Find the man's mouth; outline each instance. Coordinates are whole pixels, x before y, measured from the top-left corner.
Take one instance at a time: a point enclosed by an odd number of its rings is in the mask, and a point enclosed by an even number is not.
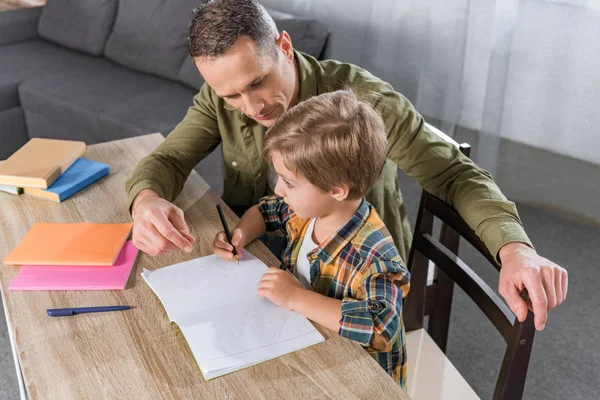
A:
[[[273,109],[271,109],[268,113],[259,115],[254,118],[257,120],[268,120],[270,116],[273,112]]]

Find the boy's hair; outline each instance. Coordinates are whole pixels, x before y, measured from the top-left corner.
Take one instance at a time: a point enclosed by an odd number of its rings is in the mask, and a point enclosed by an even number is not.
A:
[[[273,152],[281,153],[285,166],[293,172],[305,176],[310,183],[327,192],[336,186],[344,184],[349,187],[348,199],[352,200],[364,197],[374,184],[382,170],[387,154],[387,142],[385,128],[382,118],[370,105],[357,99],[355,94],[349,90],[341,90],[315,96],[291,108],[281,116],[266,134],[263,153],[266,162],[272,164]]]
[[[261,51],[276,58],[278,54],[275,42],[279,33],[275,23],[264,7],[254,0],[211,0],[193,10],[192,20],[189,25],[187,42],[189,54],[193,57],[199,57],[216,58],[226,53],[236,42],[242,36],[247,36],[253,40]]]

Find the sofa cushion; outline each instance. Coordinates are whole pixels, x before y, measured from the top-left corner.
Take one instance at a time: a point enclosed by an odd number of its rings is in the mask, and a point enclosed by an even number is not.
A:
[[[13,107],[15,108],[4,110],[0,110],[0,144],[0,160],[6,159],[26,143],[29,139],[26,128],[22,107]]]
[[[122,65],[144,72],[175,80],[181,65],[187,53],[186,45],[187,31],[192,9],[197,6],[203,1],[195,0],[180,0],[176,1],[162,0],[120,0],[115,26],[108,40],[105,51],[106,57]]]
[[[316,58],[322,58],[326,47],[329,34],[329,28],[325,25],[315,20],[284,13],[275,10],[267,9],[276,24],[279,31],[286,31],[290,36],[295,49],[308,54]],[[194,64],[191,56],[186,51],[186,56],[177,75],[177,80],[193,88],[198,89],[201,87],[204,81]]]
[[[0,47],[0,93],[0,110],[8,109],[19,105],[18,86],[25,80],[31,77],[36,77],[40,78],[49,73],[84,66],[96,61],[95,57],[88,56],[41,40],[33,40]]]
[[[114,24],[117,10],[117,0],[48,0],[42,12],[38,27],[38,32],[41,37],[66,47],[95,55],[102,55],[107,38]]]
[[[154,132],[168,132],[182,119],[192,102],[195,91],[175,82],[139,73],[115,64],[105,59],[97,59],[94,64],[64,72],[53,73],[41,78],[34,78],[26,81],[18,88],[30,136],[49,137],[77,140],[82,140],[89,144]]]

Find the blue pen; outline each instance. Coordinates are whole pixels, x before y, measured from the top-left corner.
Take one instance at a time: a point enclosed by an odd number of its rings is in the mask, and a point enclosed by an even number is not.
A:
[[[127,310],[131,308],[130,306],[102,306],[100,307],[93,307],[73,308],[51,309],[47,309],[47,314],[52,317],[72,316],[76,314],[85,313],[101,312],[116,311]]]

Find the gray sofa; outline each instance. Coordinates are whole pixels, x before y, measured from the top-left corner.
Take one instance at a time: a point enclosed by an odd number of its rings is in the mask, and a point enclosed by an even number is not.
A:
[[[90,144],[157,132],[168,134],[183,117],[203,81],[187,52],[186,43],[187,29],[192,9],[207,0],[48,0],[47,6],[0,12],[0,159],[6,158],[32,137],[82,140]],[[330,29],[316,21],[269,10],[280,30],[285,30],[290,34],[295,48],[319,58],[324,56]],[[215,155],[207,162],[220,169],[219,156]]]

